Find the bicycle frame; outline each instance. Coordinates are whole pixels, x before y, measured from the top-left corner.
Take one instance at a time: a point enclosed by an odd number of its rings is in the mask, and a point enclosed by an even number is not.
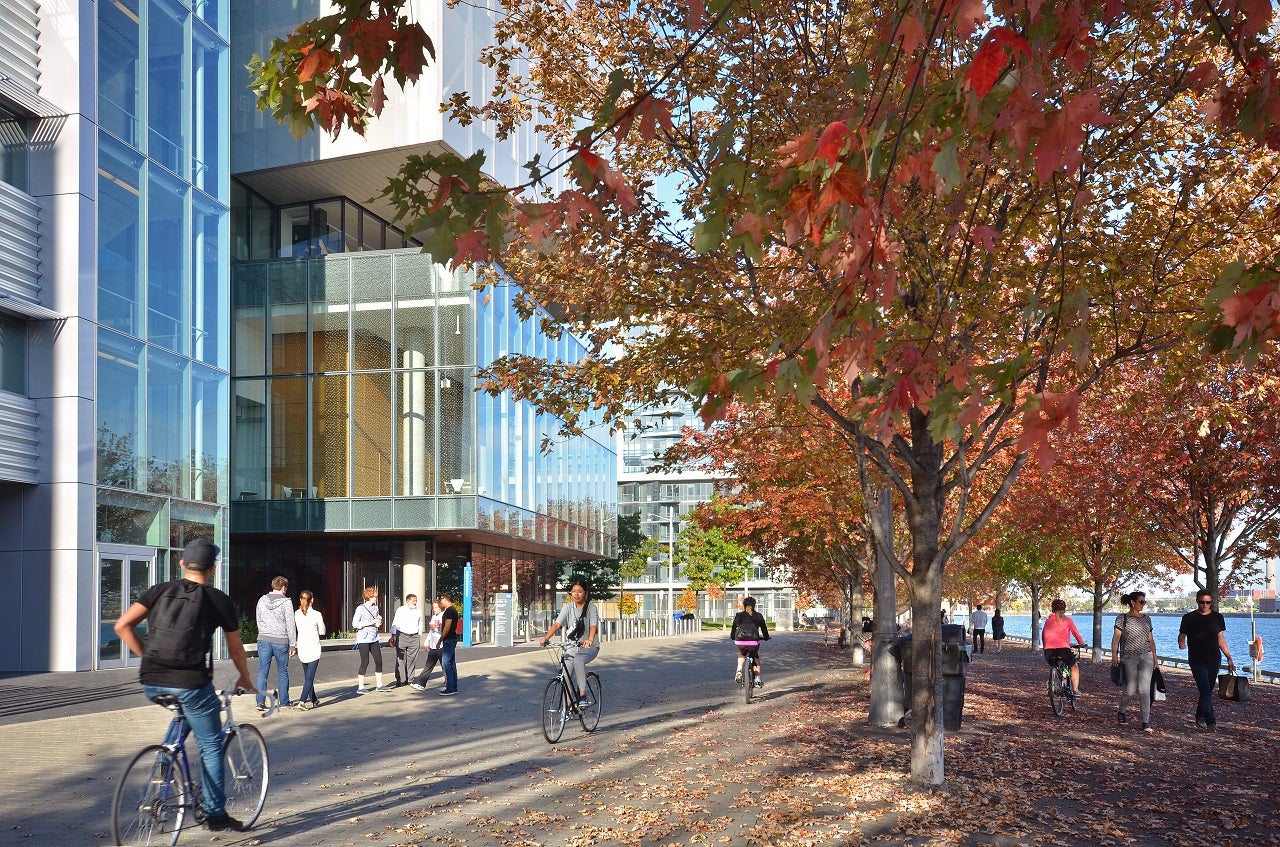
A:
[[[194,787],[194,810],[197,823],[203,819],[202,802],[203,784],[197,785],[192,778],[185,740],[191,735],[191,728],[180,708],[176,706],[165,706],[174,712],[161,745],[176,755],[181,766],[181,775],[186,787]],[[225,744],[226,740],[239,732],[239,724],[235,721],[231,706],[231,697],[240,692],[223,690],[218,690],[214,692],[222,701],[225,716],[219,734],[220,744]],[[268,706],[261,716],[268,717],[276,711],[278,701],[274,693],[263,694]]]

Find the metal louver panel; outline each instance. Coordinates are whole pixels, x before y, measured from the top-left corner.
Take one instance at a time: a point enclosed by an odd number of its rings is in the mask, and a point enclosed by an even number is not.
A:
[[[33,0],[0,0],[0,76],[8,77],[32,93],[39,90],[39,4]]]
[[[19,301],[39,307],[39,204],[31,196],[0,181],[0,295],[7,300]]]

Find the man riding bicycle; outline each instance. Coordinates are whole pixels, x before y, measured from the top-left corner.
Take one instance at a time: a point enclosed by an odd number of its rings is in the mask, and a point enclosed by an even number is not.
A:
[[[1065,601],[1061,599],[1053,599],[1050,616],[1046,619],[1042,631],[1042,644],[1045,661],[1052,667],[1060,659],[1070,670],[1070,681],[1073,697],[1080,694],[1080,673],[1075,652],[1071,648],[1071,637],[1073,634],[1079,646],[1085,646],[1084,640],[1071,618],[1065,614]]]
[[[736,614],[730,627],[730,636],[737,648],[738,654],[735,680],[739,683],[743,682],[743,667],[745,658],[750,657],[753,663],[754,684],[758,689],[763,687],[760,671],[759,643],[770,639],[765,620],[756,610],[756,602],[754,598],[748,597],[742,601],[743,610]]]
[[[140,678],[145,696],[151,699],[164,694],[175,697],[199,748],[203,771],[203,807],[205,826],[212,831],[243,831],[243,824],[225,812],[225,779],[221,714],[222,702],[212,685],[211,638],[218,628],[223,629],[231,658],[239,674],[236,688],[256,693],[249,671],[235,607],[229,596],[207,584],[220,552],[211,540],[200,538],[187,543],[180,562],[185,578],[153,586],[132,603],[114,624],[114,629],[133,653],[141,656]],[[150,616],[151,622],[146,643],[137,635],[136,627]]]

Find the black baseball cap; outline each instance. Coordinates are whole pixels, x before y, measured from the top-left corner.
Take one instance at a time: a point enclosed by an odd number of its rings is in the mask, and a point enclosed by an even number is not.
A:
[[[205,571],[213,568],[220,553],[219,549],[209,538],[197,538],[187,543],[183,552],[182,559],[186,567],[198,571]]]

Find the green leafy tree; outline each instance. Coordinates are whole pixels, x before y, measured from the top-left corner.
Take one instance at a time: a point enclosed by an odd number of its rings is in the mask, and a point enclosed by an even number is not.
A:
[[[646,539],[640,529],[640,515],[622,515],[617,518],[618,557],[598,560],[566,560],[559,563],[561,583],[577,578],[584,578],[592,587],[592,596],[597,599],[606,600],[615,597],[622,577],[626,576],[625,565],[634,555]]]

